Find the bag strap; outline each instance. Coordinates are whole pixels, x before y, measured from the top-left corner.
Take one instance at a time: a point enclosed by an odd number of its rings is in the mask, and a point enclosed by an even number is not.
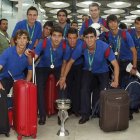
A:
[[[88,28],[89,24],[89,20],[87,19],[85,22],[85,28]]]
[[[63,50],[67,49],[66,48],[66,40],[63,40],[62,45]]]
[[[105,55],[104,53],[105,58],[109,58],[108,57],[110,54],[111,49],[112,48],[108,47],[105,52]]]
[[[44,50],[47,46],[47,40],[49,39],[45,38],[43,41],[42,49],[43,48]]]

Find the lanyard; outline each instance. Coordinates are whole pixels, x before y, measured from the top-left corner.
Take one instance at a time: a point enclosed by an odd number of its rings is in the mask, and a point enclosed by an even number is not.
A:
[[[64,38],[66,38],[67,28],[67,23],[64,28],[63,34]]]
[[[139,39],[137,35],[135,35],[135,43],[137,51],[139,48],[140,50],[140,36]]]
[[[27,30],[29,34],[30,38],[30,40],[32,40],[34,33],[35,27],[35,23],[34,25],[31,33],[30,35],[29,26],[27,22],[26,24]]]
[[[93,70],[92,69],[92,65],[93,63],[96,50],[96,46],[95,45],[95,49],[92,55],[89,51],[88,49],[88,59],[89,67],[89,71]]]
[[[9,44],[10,44],[10,40],[5,34],[0,31],[0,34],[5,37]]]
[[[118,52],[119,54],[121,42],[121,37],[119,35],[117,38],[117,42],[115,50],[115,52]]]
[[[50,51],[51,63],[53,66],[53,61],[54,63],[53,58],[52,48],[50,48]]]

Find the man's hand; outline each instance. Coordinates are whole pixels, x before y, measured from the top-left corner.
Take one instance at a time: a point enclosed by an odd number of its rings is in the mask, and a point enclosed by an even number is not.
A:
[[[111,87],[117,88],[118,86],[118,82],[117,81],[113,81],[111,84]]]
[[[104,32],[108,32],[109,30],[101,24],[101,30]]]
[[[35,53],[34,50],[26,49],[25,54],[27,57],[31,58],[35,57]]]
[[[66,87],[66,81],[65,83],[66,78],[65,77],[61,77],[57,83],[56,86],[58,86],[59,84],[60,88],[61,89],[65,89]]]
[[[137,69],[133,69],[133,67],[130,72],[131,75],[136,75],[136,73]]]

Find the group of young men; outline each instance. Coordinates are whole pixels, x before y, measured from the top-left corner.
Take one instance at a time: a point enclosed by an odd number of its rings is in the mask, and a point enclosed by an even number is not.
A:
[[[17,23],[13,31],[11,42],[11,47],[7,48],[0,56],[0,67],[1,71],[0,76],[0,89],[5,89],[8,93],[13,84],[14,81],[20,79],[26,79],[27,81],[31,81],[32,75],[32,67],[31,62],[32,56],[32,52],[34,49],[35,56],[35,60],[39,59],[36,68],[37,85],[38,95],[39,124],[44,125],[46,121],[46,114],[44,97],[46,82],[50,73],[54,74],[57,80],[57,86],[59,86],[58,97],[61,98],[70,98],[72,102],[71,112],[80,117],[79,124],[83,124],[87,122],[91,114],[91,103],[93,108],[99,97],[100,91],[107,89],[111,86],[115,88],[119,86],[124,89],[129,81],[130,74],[125,71],[126,67],[131,61],[133,67],[130,73],[135,76],[137,70],[140,70],[140,17],[136,18],[135,23],[134,22],[136,28],[129,31],[118,29],[119,21],[115,15],[109,15],[106,21],[100,17],[100,9],[98,3],[91,3],[89,7],[90,18],[84,21],[78,34],[77,27],[73,26],[66,22],[68,14],[66,10],[62,9],[57,12],[57,16],[59,23],[55,26],[52,21],[47,21],[43,27],[43,33],[40,22],[37,21],[38,12],[35,7],[30,7],[27,11],[27,20],[24,20]],[[97,34],[95,28],[89,27],[94,23],[99,23],[103,32],[100,39],[97,39]],[[110,70],[109,66],[113,67],[113,78],[110,79]],[[28,69],[26,76],[25,75],[25,69]],[[65,94],[62,90],[66,90]],[[91,93],[92,95],[92,103],[91,100]],[[111,84],[109,84],[111,80]]]

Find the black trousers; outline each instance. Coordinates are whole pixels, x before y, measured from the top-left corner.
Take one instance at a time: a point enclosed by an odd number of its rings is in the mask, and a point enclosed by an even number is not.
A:
[[[109,85],[109,72],[97,74],[93,74],[92,72],[84,70],[83,73],[82,77],[81,92],[81,108],[80,110],[82,117],[87,117],[88,119],[91,113],[91,94],[93,91],[93,102],[97,101],[99,99],[99,95],[100,91],[105,89],[105,88],[107,89]],[[95,95],[94,96],[94,91],[96,91]]]
[[[13,86],[14,81],[13,80],[12,78],[3,78],[1,81],[2,84],[5,89],[6,93],[9,94],[10,90]]]
[[[130,60],[120,60],[119,63],[120,70],[119,77],[119,84],[120,88],[125,89],[125,88],[128,84],[130,80],[130,76],[131,78],[130,73],[126,72],[126,68],[129,63],[131,62],[132,63]]]
[[[46,84],[49,74],[53,73],[57,81],[58,81],[60,77],[61,67],[59,67],[52,69],[48,67],[37,67],[36,70],[37,88],[38,96],[38,108],[40,117],[46,117],[45,102],[45,92]],[[62,96],[65,96],[65,94],[62,94],[62,93],[59,89],[58,94],[58,98],[65,98]]]
[[[67,89],[68,97],[71,101],[71,107],[72,105],[71,110],[75,113],[79,113],[80,109],[80,100],[81,94],[80,96],[81,82],[82,70],[82,66],[81,64],[79,65],[73,65],[70,71],[69,72],[68,76],[67,77],[67,82],[66,80],[67,84]]]
[[[140,73],[140,60],[138,60],[137,63],[137,69]]]

